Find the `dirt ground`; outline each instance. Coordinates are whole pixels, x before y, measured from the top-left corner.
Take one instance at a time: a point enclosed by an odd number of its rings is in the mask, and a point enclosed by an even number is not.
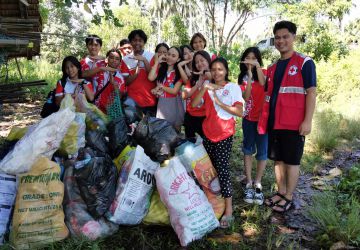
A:
[[[26,103],[0,104],[0,137],[6,137],[9,133],[12,127],[16,126],[21,127],[25,127],[35,123],[41,118],[40,115],[42,104],[40,101],[36,101],[32,103]]]

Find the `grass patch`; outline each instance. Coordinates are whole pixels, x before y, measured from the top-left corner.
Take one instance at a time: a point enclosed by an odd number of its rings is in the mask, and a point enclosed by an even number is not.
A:
[[[315,220],[320,230],[317,240],[320,246],[328,248],[334,243],[339,241],[356,246],[360,246],[360,203],[355,197],[340,193],[340,192],[325,192],[319,195],[318,195],[313,198],[313,205],[308,207],[307,211],[310,217]]]

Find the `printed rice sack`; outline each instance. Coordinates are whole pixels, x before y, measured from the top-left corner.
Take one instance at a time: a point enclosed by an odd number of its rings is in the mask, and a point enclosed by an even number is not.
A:
[[[217,173],[203,145],[201,144],[197,145],[190,142],[187,142],[176,148],[176,154],[178,155],[181,162],[184,165],[188,172],[192,171],[194,174],[197,180],[212,206],[215,213],[218,219],[222,216],[225,210],[225,199],[222,197],[220,185]]]
[[[64,191],[64,186],[60,179],[60,167],[55,163],[44,157],[39,157],[28,173],[19,175],[19,185],[16,200],[12,224],[12,229],[10,235],[11,244],[16,248],[23,249],[33,249],[46,244],[61,240],[67,237],[69,232],[64,222],[64,215],[62,206]]]
[[[202,190],[195,184],[194,180],[190,177],[185,168],[181,163],[178,157],[174,157],[168,162],[167,166],[158,169],[155,174],[157,188],[161,199],[169,211],[171,224],[177,235],[180,241],[181,246],[185,246],[194,240],[199,239],[219,226],[219,223],[210,204]]]
[[[144,153],[144,149],[140,146],[138,146],[132,155],[124,164],[121,169],[116,193],[116,197],[106,215],[109,220],[115,223],[123,225],[133,225],[140,224],[147,213],[150,203],[151,194],[152,194],[155,183],[154,173],[159,166],[159,163],[154,162]]]
[[[16,176],[14,176],[3,174],[0,173],[0,246],[4,242],[5,234],[9,233],[8,232],[9,226],[11,219],[11,213],[13,209],[15,202],[16,193],[17,189]]]
[[[12,151],[11,151],[0,161],[0,171],[13,175],[24,173],[30,170],[30,168],[36,161],[39,156],[43,156],[50,159],[59,147],[62,140],[71,123],[75,117],[75,113],[68,108],[63,110],[56,112],[40,121],[40,122],[33,130],[28,132],[22,139],[18,141]]]
[[[87,206],[80,194],[80,190],[74,176],[74,166],[69,166],[66,170],[64,180],[65,189],[64,206],[65,218],[65,222],[72,236],[79,237],[85,237],[91,240],[96,240],[96,239],[109,236],[115,233],[118,229],[118,225],[115,224],[108,221],[103,217],[97,219],[93,218],[87,209]]]

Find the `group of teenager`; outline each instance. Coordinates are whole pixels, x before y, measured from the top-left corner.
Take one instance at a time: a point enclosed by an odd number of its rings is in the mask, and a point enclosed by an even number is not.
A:
[[[281,21],[276,23],[273,29],[276,49],[280,52],[280,59],[264,70],[260,50],[255,47],[247,48],[239,58],[240,72],[237,83],[229,82],[229,68],[226,59],[212,54],[206,51],[206,38],[200,33],[193,34],[189,45],[169,47],[166,43],[159,43],[153,52],[143,50],[148,36],[141,30],[132,30],[126,39],[121,40],[118,46],[108,51],[105,58],[99,54],[102,46],[102,39],[96,35],[89,35],[85,41],[89,54],[79,62],[73,55],[65,58],[62,65],[63,78],[56,85],[56,104],[60,103],[65,94],[84,94],[88,100],[95,103],[103,112],[107,113],[108,104],[115,90],[123,99],[132,99],[144,114],[167,120],[180,132],[183,125],[186,138],[190,138],[198,135],[202,137],[204,146],[212,162],[218,173],[222,195],[225,199],[226,208],[220,222],[221,227],[226,228],[231,226],[234,220],[232,201],[233,190],[230,175],[229,161],[236,127],[236,117],[242,117],[244,168],[246,176],[244,199],[247,203],[265,204],[277,212],[283,213],[294,207],[293,196],[298,180],[301,157],[303,153],[305,138],[310,132],[316,97],[316,78],[315,65],[312,59],[293,50],[297,27],[293,22]],[[267,159],[274,160],[277,192],[264,201],[261,182]],[[255,179],[252,175],[253,156],[256,152],[257,165]]]

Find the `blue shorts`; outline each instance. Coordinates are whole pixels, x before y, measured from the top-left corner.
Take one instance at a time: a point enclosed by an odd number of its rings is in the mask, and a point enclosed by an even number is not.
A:
[[[244,118],[242,119],[243,139],[243,146],[242,150],[245,156],[246,155],[252,155],[256,153],[256,159],[259,160],[267,160],[268,142],[268,136],[267,134],[263,135],[259,135],[257,129],[258,122],[256,122],[250,121]]]

